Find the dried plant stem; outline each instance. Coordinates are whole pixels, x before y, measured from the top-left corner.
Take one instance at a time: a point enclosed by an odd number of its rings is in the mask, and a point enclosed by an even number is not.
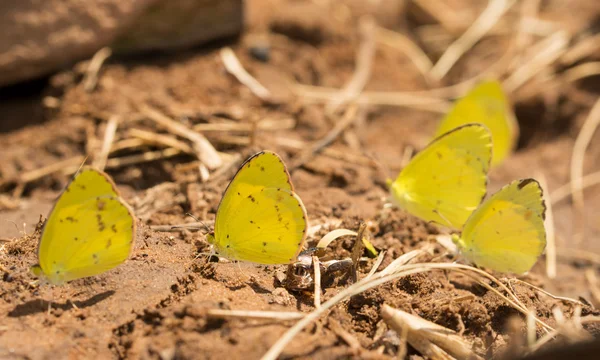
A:
[[[600,306],[600,289],[598,286],[598,281],[597,277],[595,273],[595,269],[589,268],[585,270],[585,277],[587,282],[589,286],[590,293],[591,293],[594,306]]]
[[[584,204],[583,189],[583,180],[582,182],[584,160],[585,152],[600,122],[600,99],[598,99],[592,108],[579,133],[574,144],[571,162],[571,188],[574,206],[577,211],[583,211]]]
[[[347,128],[353,123],[356,118],[358,110],[358,106],[354,105],[348,108],[340,120],[335,125],[332,130],[327,133],[324,137],[314,143],[306,150],[297,155],[295,160],[290,167],[291,169],[295,169],[301,166],[308,161],[317,153],[330,144]]]
[[[87,158],[84,155],[74,156],[74,157],[51,164],[44,167],[23,173],[19,177],[17,183],[25,184],[34,181],[51,174],[65,169],[75,167],[75,170],[72,172],[62,172],[69,175],[74,173],[78,169],[80,164]]]
[[[487,33],[499,20],[503,15],[512,5],[516,1],[512,0],[490,0],[488,6],[466,31],[455,42],[451,44],[430,71],[430,75],[433,79],[440,80],[444,77],[460,57]]]
[[[213,318],[222,318],[226,319],[231,318],[254,319],[275,320],[279,320],[283,321],[290,320],[297,320],[302,318],[306,315],[304,313],[296,312],[287,312],[265,311],[239,310],[232,310],[212,309],[207,310],[207,316]]]
[[[314,304],[317,309],[321,307],[321,293],[322,295],[321,283],[320,262],[318,256],[312,256],[313,265],[314,271]]]
[[[356,68],[352,77],[348,83],[341,89],[337,95],[330,100],[326,107],[326,113],[331,114],[335,113],[341,106],[356,99],[366,85],[370,77],[375,50],[375,22],[373,18],[368,15],[360,19],[360,31],[362,36],[362,40],[357,54],[356,63]]]
[[[575,260],[587,262],[591,263],[597,266],[600,266],[600,255],[590,252],[586,250],[575,249],[571,248],[559,247],[557,250],[557,254],[559,258],[565,258],[569,260]]]
[[[426,263],[422,264],[410,264],[405,266],[390,274],[382,275],[377,274],[372,277],[367,279],[363,279],[343,290],[322,304],[321,307],[308,314],[287,331],[269,350],[262,358],[262,360],[275,360],[281,353],[290,341],[306,326],[315,320],[328,310],[340,302],[354,295],[358,294],[392,280],[409,275],[443,269],[459,272],[473,278],[469,272],[475,273],[495,282],[501,289],[507,292],[512,299],[508,298],[485,282],[476,279],[476,281],[508,302],[508,304],[523,314],[529,314],[529,311],[507,287],[492,276],[479,269],[464,265],[458,264],[436,263]],[[554,329],[535,317],[536,322],[549,332]]]
[[[106,166],[106,168],[112,169],[113,168],[118,168],[135,164],[149,162],[172,157],[183,154],[182,150],[171,148],[167,148],[162,150],[145,152],[145,153],[115,158],[108,159]]]
[[[201,134],[191,129],[180,123],[176,122],[157,110],[147,105],[140,105],[140,111],[149,118],[165,129],[174,134],[190,140],[192,143],[194,151],[199,160],[203,162],[209,169],[214,169],[220,167],[222,164],[222,160],[216,150],[208,140]]]
[[[195,154],[193,149],[188,145],[177,139],[176,137],[135,128],[132,128],[127,131],[127,135],[141,140],[145,143],[169,147],[180,150],[185,153],[191,154]]]
[[[328,327],[339,337],[350,346],[351,350],[358,351],[363,349],[358,340],[342,327],[340,323],[331,316],[328,320]]]
[[[449,33],[455,33],[461,29],[466,20],[444,2],[439,1],[435,2],[428,0],[414,0],[415,3],[422,9],[438,21],[441,26]]]
[[[424,356],[433,359],[450,359],[452,356],[458,359],[483,359],[471,351],[472,345],[465,340],[458,334],[454,331],[403,311],[392,308],[388,305],[384,304],[381,310],[381,315],[388,325],[398,333],[402,333],[407,327],[407,341]]]
[[[230,131],[251,132],[253,129],[253,124],[249,123],[242,123],[233,122],[229,123],[203,123],[192,126],[194,130],[203,132],[214,131]],[[286,130],[293,129],[296,125],[296,121],[291,118],[287,118],[283,119],[266,119],[256,122],[257,130]]]
[[[550,196],[551,201],[554,205],[571,196],[572,192],[572,186],[571,182],[566,184],[553,191]],[[583,176],[581,179],[581,191],[587,188],[595,185],[600,184],[600,171]]]
[[[241,83],[250,89],[252,93],[264,101],[271,102],[273,99],[271,92],[266,88],[244,69],[244,68],[231,48],[227,47],[221,49],[220,54],[223,63],[227,71],[231,74]]]
[[[120,120],[120,116],[114,114],[109,120],[106,126],[105,133],[101,149],[99,155],[94,159],[93,166],[100,170],[104,170],[113,142],[115,138],[117,127]]]
[[[433,64],[429,58],[421,48],[412,40],[408,37],[400,33],[378,26],[377,29],[377,40],[382,43],[390,47],[396,48],[403,52],[413,63],[417,69],[418,69],[428,82],[432,82],[429,76],[429,72],[433,66]]]
[[[562,78],[567,82],[573,82],[587,77],[600,75],[600,62],[588,62],[573,67],[567,70],[563,73]]]
[[[574,299],[571,298],[554,295],[548,292],[543,289],[529,283],[525,281],[515,278],[512,278],[507,281],[511,282],[515,282],[529,287],[553,299],[563,301],[571,302],[580,305],[584,305],[581,301]]]
[[[381,105],[407,107],[427,111],[438,113],[446,113],[451,107],[450,103],[440,98],[428,97],[422,94],[398,92],[362,92],[356,100],[356,103],[363,105]],[[338,90],[333,88],[327,88],[296,84],[293,88],[297,95],[306,100],[311,100],[319,102],[328,101],[335,96]]]
[[[108,47],[103,47],[94,54],[85,73],[83,81],[84,90],[88,92],[92,92],[96,87],[98,79],[98,75],[101,68],[103,64],[112,54],[112,50]]]
[[[511,63],[511,69],[519,65],[523,58],[523,55],[532,42],[533,38],[532,34],[528,31],[528,19],[537,18],[541,0],[525,0],[521,2],[520,14],[521,12],[521,17],[515,39],[516,55]]]
[[[569,48],[562,56],[560,60],[561,64],[567,65],[575,63],[584,58],[590,55],[597,54],[600,49],[600,34],[596,34],[587,37],[583,39]]]
[[[524,62],[521,66],[511,73],[509,77],[504,82],[505,89],[510,93],[515,91],[534,76],[544,70],[563,54],[568,45],[569,37],[567,31],[558,31],[539,42],[530,49],[530,53],[533,54],[529,60]]]

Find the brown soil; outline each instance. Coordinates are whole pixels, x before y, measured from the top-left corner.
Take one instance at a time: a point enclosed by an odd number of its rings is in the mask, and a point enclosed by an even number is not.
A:
[[[3,275],[0,286],[0,358],[21,359],[70,358],[182,359],[223,357],[253,359],[261,357],[293,322],[217,319],[206,315],[209,309],[313,311],[312,293],[287,292],[275,278],[284,267],[209,261],[199,254],[208,249],[200,232],[157,232],[149,226],[188,222],[187,211],[205,220],[213,219],[220,197],[237,166],[202,184],[193,158],[186,155],[107,169],[141,219],[135,247],[130,261],[107,273],[53,288],[35,286],[28,268],[35,263],[40,221],[70,177],[56,172],[19,188],[9,181],[21,174],[97,149],[108,118],[117,113],[127,120],[121,125],[157,131],[149,121],[135,121],[137,104],[145,103],[186,124],[294,119],[294,129],[258,132],[251,146],[232,145],[230,133],[208,132],[204,133],[219,151],[241,155],[237,163],[259,149],[274,149],[290,164],[299,152],[277,144],[277,138],[293,138],[309,145],[333,128],[321,105],[308,105],[279,90],[283,103],[265,104],[224,70],[217,47],[174,55],[155,55],[136,58],[114,58],[102,67],[101,80],[95,92],[85,92],[77,69],[57,74],[45,82],[2,90],[2,118],[0,140],[0,183],[4,192],[0,196],[1,240],[0,263]],[[512,351],[510,335],[523,334],[525,320],[501,299],[466,277],[443,271],[414,275],[377,287],[337,305],[333,310],[299,334],[284,351],[284,357],[303,358],[394,357],[398,346],[378,312],[384,303],[463,333],[480,355],[496,359]],[[423,148],[433,133],[439,113],[395,107],[371,107],[363,127],[352,132],[361,142],[358,151],[341,138],[330,147],[350,157],[342,160],[319,154],[292,172],[293,183],[306,206],[312,226],[341,219],[341,227],[357,229],[360,221],[369,221],[375,247],[388,250],[383,266],[405,252],[428,245],[437,229],[398,210],[384,211],[385,177],[379,167],[364,165],[365,154],[376,159],[394,175],[400,168],[405,147]],[[249,1],[247,35],[231,46],[247,70],[272,90],[285,88],[283,77],[307,84],[341,88],[352,75],[358,43],[356,1],[331,6],[336,16],[326,16],[316,1]],[[521,129],[520,147],[508,161],[490,174],[490,192],[516,178],[545,176],[551,191],[568,182],[570,157],[575,139],[600,89],[596,79],[540,89],[524,88],[512,96]],[[558,247],[600,254],[600,221],[600,192],[597,187],[586,191],[584,219],[578,219],[568,200],[556,204],[554,210]],[[403,91],[427,89],[427,85],[408,58],[395,49],[379,44],[367,90]],[[595,302],[583,272],[594,264],[561,255],[556,279],[546,278],[544,258],[522,279],[553,293]],[[545,2],[540,15],[575,33],[590,29],[600,14],[595,0],[569,1],[569,12],[558,2]],[[489,37],[468,53],[450,72],[448,84],[467,79],[493,63],[507,44]],[[514,286],[519,298],[550,326],[556,324],[551,309],[558,305],[568,318],[575,310],[572,302],[555,300],[521,285]],[[600,166],[600,144],[593,141],[588,149],[584,171],[589,174]],[[333,242],[332,258],[350,256],[352,240]],[[268,64],[250,55],[250,49],[264,45],[265,38],[271,42]],[[410,30],[431,19],[413,9],[405,24]],[[326,301],[349,285],[342,280],[323,290]],[[354,350],[339,336],[339,326],[356,339],[362,349]],[[439,245],[428,260],[453,261]],[[58,98],[57,106],[42,105],[43,96]],[[591,304],[582,308],[582,315],[600,314]],[[310,246],[328,231],[324,228],[309,239]],[[294,12],[284,6],[264,8],[267,3],[292,5]],[[372,260],[361,265],[361,274],[370,271]],[[16,200],[8,195],[16,191],[23,194]]]

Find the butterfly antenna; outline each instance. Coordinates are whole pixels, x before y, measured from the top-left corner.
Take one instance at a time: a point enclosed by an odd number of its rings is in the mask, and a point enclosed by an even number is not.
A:
[[[441,213],[437,210],[433,210],[434,214],[435,213],[441,218],[445,221],[449,228],[454,228],[454,227],[450,221]]]
[[[186,213],[186,216],[188,216],[192,218],[197,222],[201,223],[204,226],[208,233],[210,233],[212,231],[204,222],[200,220],[196,217],[190,213]]]
[[[81,170],[85,165],[89,157],[89,155],[86,155],[82,162],[80,164],[77,170],[73,175],[73,179],[74,178],[78,175]]]

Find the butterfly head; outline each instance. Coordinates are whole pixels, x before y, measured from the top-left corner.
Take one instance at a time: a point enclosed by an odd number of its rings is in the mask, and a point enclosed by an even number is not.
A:
[[[455,233],[451,235],[452,242],[460,249],[464,249],[465,247],[464,241],[462,239],[458,234]]]
[[[215,241],[214,231],[210,231],[206,236],[206,240],[209,244],[214,245],[216,240]]]
[[[55,285],[62,285],[65,281],[65,272],[58,270],[49,275],[42,268],[38,263],[30,268],[33,275],[40,279],[40,283],[49,283]]]

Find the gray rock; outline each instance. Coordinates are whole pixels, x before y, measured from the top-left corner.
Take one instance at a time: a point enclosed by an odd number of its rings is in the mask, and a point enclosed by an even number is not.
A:
[[[243,27],[243,0],[89,0],[0,0],[0,87],[47,74],[80,60],[91,57],[96,51],[105,46],[112,46],[114,51],[127,53],[149,50],[170,50],[198,45],[218,38],[237,35]]]

